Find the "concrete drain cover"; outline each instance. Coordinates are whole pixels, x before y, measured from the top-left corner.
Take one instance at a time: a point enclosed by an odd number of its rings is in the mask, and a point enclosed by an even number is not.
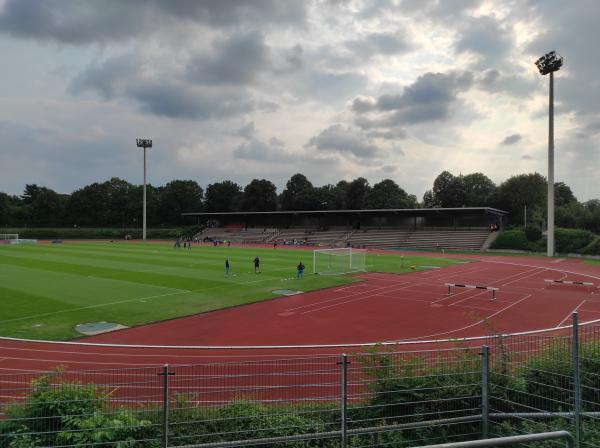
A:
[[[95,335],[121,329],[128,328],[128,327],[120,324],[102,321],[103,322],[95,322],[91,323],[79,324],[75,326],[75,330],[80,333],[87,335]]]
[[[302,291],[292,290],[286,289],[282,289],[280,290],[273,290],[272,293],[276,295],[292,296],[293,295],[301,294],[304,292]]]

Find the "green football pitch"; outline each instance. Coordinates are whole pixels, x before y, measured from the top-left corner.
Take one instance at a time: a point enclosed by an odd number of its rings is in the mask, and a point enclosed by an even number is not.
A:
[[[132,243],[67,243],[63,244],[17,245],[0,245],[0,336],[55,340],[66,340],[82,336],[73,329],[77,324],[106,321],[132,326],[270,299],[278,296],[273,291],[284,289],[308,291],[359,281],[352,275],[313,275],[312,252],[308,250],[197,246],[190,249],[174,249],[171,245]],[[369,253],[366,257],[367,271],[400,273],[409,271],[412,265],[421,270],[433,266],[444,266],[455,263],[452,259],[408,256]],[[295,267],[300,260],[306,265],[304,279],[295,280]],[[261,261],[261,274],[254,274],[253,260],[257,255]],[[229,259],[231,266],[231,276],[225,277],[224,260]]]

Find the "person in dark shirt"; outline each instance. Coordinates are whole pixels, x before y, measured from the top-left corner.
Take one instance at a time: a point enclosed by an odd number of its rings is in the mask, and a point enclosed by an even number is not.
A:
[[[297,266],[297,277],[298,279],[302,279],[303,278],[303,274],[305,267],[302,262],[298,262],[300,263]]]
[[[228,259],[226,259],[225,264],[225,276],[227,276],[228,277],[230,273],[230,264]]]
[[[254,267],[255,273],[260,273],[260,260],[258,256],[254,258]]]

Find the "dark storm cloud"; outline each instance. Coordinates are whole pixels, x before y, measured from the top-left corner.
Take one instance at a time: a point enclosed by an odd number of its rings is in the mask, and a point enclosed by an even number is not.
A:
[[[118,40],[143,31],[144,12],[140,11],[134,14],[133,1],[129,4],[110,0],[99,2],[89,2],[50,0],[41,1],[33,0],[8,0],[0,12],[0,31],[18,37],[45,40],[53,40],[73,44]]]
[[[455,73],[433,73],[429,72],[418,77],[414,83],[405,87],[401,94],[385,94],[373,100],[367,99],[357,99],[353,102],[352,109],[359,114],[372,112],[376,115],[372,118],[357,117],[357,124],[364,128],[387,127],[403,124],[411,124],[449,119],[451,107],[458,102],[458,94],[469,90],[473,84],[473,76],[471,72]]]
[[[0,12],[0,31],[17,37],[44,40],[52,40],[72,44],[82,44],[113,41],[153,31],[157,28],[170,26],[177,20],[186,20],[213,26],[233,26],[237,27],[248,24],[286,26],[303,24],[306,18],[306,6],[304,2],[283,2],[275,0],[255,0],[251,1],[239,0],[147,0],[131,0],[125,1],[113,0],[91,1],[59,0],[8,0]]]
[[[188,72],[190,79],[199,84],[245,84],[254,82],[268,64],[269,49],[265,44],[263,35],[254,31],[246,33],[235,34],[224,40],[216,41],[213,45],[213,52],[209,55],[196,56],[189,65]]]
[[[72,94],[80,94],[88,90],[95,91],[106,99],[110,99],[122,92],[125,87],[139,74],[141,61],[135,54],[125,54],[109,58],[101,63],[94,61],[71,81],[68,88]]]
[[[221,117],[227,117],[249,112],[254,110],[256,106],[249,93],[239,89],[226,90],[222,88],[218,91],[207,88],[198,88],[178,83],[148,82],[132,86],[128,90],[127,94],[138,101],[143,112],[173,118],[179,118],[205,120]]]
[[[477,84],[479,88],[488,92],[495,93],[504,93],[519,98],[528,97],[536,93],[540,86],[540,82],[538,78],[533,77],[529,74],[524,75],[512,74],[508,75],[496,69],[491,69],[483,72],[477,79]]]
[[[335,152],[341,154],[350,154],[365,159],[378,157],[381,152],[379,148],[373,144],[369,142],[368,138],[361,132],[348,127],[345,127],[339,124],[335,124],[324,130],[318,135],[311,138],[305,147],[314,147],[321,151],[328,152]]]
[[[507,146],[514,145],[522,141],[522,135],[517,133],[518,134],[513,134],[506,137],[505,137],[501,143],[501,145]]]

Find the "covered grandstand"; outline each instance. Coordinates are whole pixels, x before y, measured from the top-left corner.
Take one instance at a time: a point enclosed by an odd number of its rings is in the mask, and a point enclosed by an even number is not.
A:
[[[435,249],[480,250],[490,243],[490,226],[497,225],[501,228],[507,212],[489,207],[465,207],[458,208],[383,209],[363,210],[274,211],[263,212],[187,213],[183,214],[196,220],[196,224],[204,226],[205,230],[198,236],[208,240],[214,239],[245,243],[264,244],[304,244],[318,246],[342,247],[347,246],[373,248],[430,250]]]

